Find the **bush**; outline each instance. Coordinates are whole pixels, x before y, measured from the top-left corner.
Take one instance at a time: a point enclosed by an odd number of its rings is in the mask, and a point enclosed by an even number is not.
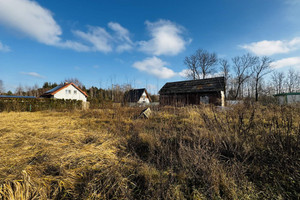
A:
[[[57,99],[37,99],[17,98],[0,98],[0,112],[7,111],[7,112],[14,111],[21,112],[26,111],[35,112],[33,111],[52,110],[60,111],[65,110],[69,110],[69,111],[82,108],[82,101],[71,100]]]

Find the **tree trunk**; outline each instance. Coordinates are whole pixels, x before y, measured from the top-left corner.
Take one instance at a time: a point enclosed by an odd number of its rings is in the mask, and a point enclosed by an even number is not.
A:
[[[237,99],[239,92],[241,84],[238,84],[238,87],[236,91],[235,99]]]
[[[255,100],[258,101],[258,80],[256,80],[255,89]]]

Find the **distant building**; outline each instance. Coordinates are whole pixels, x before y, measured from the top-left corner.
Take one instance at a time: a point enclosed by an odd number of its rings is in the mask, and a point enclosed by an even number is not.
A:
[[[225,103],[225,82],[224,77],[217,77],[213,78],[194,80],[174,82],[169,82],[164,85],[159,91],[160,97],[160,105],[173,105],[177,106],[192,105],[196,105],[201,103],[218,105],[223,107]]]
[[[60,85],[58,86],[48,91],[47,91],[39,97],[49,98],[62,99],[78,100],[82,100],[84,102],[88,101],[87,100],[87,94],[78,87],[73,83],[66,83],[62,85]]]
[[[299,103],[300,101],[300,93],[280,93],[282,94],[277,94],[273,96],[279,101],[277,102],[281,105],[286,104]]]
[[[144,88],[140,89],[135,89],[129,90],[129,91],[125,93],[124,97],[124,101],[127,103],[132,103],[143,104],[147,104],[151,103],[151,99],[146,89]]]

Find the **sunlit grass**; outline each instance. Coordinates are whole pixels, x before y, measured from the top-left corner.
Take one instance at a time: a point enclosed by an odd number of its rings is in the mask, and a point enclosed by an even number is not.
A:
[[[299,198],[300,176],[300,109],[296,107],[287,107],[251,105],[242,105],[223,110],[209,106],[178,108],[168,107],[154,110],[149,120],[137,118],[142,108],[122,108],[66,112],[4,112],[0,114],[0,199],[276,199]]]

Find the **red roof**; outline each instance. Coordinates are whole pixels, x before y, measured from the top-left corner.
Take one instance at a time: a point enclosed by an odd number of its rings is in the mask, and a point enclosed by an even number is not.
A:
[[[83,94],[87,97],[89,96],[77,86],[73,83],[67,83],[69,84],[65,84],[52,89],[44,93],[42,96],[45,95],[53,95],[60,91],[61,90],[71,85],[72,85]]]

